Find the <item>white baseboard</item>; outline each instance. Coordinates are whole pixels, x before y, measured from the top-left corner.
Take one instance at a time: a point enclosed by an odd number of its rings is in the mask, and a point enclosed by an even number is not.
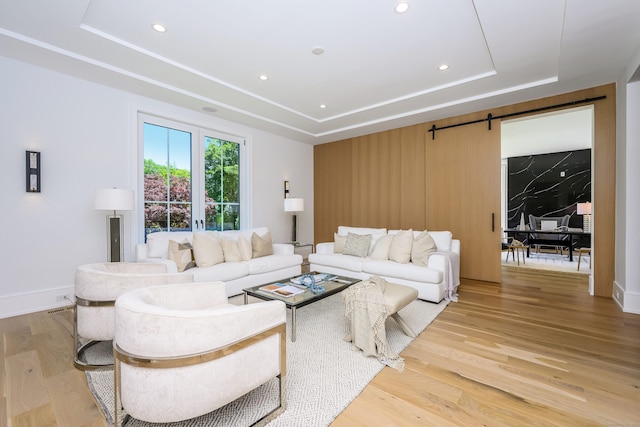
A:
[[[625,291],[615,280],[614,283],[614,287],[612,297],[615,302],[622,310],[624,312],[632,313],[636,314],[640,314],[640,293],[636,292]]]
[[[8,295],[0,297],[0,318],[6,318],[35,312],[48,310],[68,306],[75,302],[74,286],[56,288],[33,292],[18,294]]]
[[[640,314],[640,293],[634,292],[625,292],[624,301],[623,311],[629,313]]]

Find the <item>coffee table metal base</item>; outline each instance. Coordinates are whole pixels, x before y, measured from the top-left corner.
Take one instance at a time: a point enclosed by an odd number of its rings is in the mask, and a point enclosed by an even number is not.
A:
[[[291,329],[291,341],[294,342],[296,341],[296,307],[294,306],[290,307],[292,316]],[[244,304],[247,305],[248,303],[248,293],[244,291]]]

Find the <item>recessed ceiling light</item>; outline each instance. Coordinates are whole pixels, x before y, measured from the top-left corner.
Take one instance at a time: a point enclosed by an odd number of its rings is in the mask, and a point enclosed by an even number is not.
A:
[[[448,69],[450,67],[446,64],[444,64],[440,66],[439,65],[438,70],[443,71]]]
[[[314,47],[311,51],[312,53],[316,55],[320,55],[324,53],[324,48],[317,46],[319,47]]]
[[[206,106],[202,108],[204,111],[213,113],[217,112],[217,109],[214,108],[209,106]]]
[[[405,13],[409,8],[409,3],[407,2],[400,2],[396,5],[395,10],[398,13]]]
[[[328,107],[324,104],[321,104],[320,107],[322,109],[324,109]]]
[[[163,33],[167,31],[166,27],[160,24],[155,24],[151,26],[154,30],[158,32]]]
[[[260,75],[259,78],[259,79],[264,81],[268,80],[268,76],[263,74],[264,75]]]

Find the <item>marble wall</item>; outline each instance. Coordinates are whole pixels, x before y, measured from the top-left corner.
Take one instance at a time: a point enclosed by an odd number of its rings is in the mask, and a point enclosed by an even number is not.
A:
[[[520,224],[521,213],[525,213],[525,221],[528,225],[528,214],[539,216],[563,216],[567,214],[571,215],[570,227],[582,228],[583,217],[576,214],[576,203],[581,202],[591,201],[591,149],[579,150],[508,158],[507,201],[507,228],[515,228]]]

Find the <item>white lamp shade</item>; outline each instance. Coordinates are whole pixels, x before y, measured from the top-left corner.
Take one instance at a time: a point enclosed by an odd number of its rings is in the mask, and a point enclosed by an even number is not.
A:
[[[580,215],[590,215],[592,212],[592,207],[590,202],[587,202],[583,203],[577,203],[577,214]]]
[[[303,212],[304,210],[304,200],[301,198],[288,198],[284,199],[284,208],[285,212]]]
[[[134,204],[134,194],[133,190],[113,188],[106,189],[100,189],[96,190],[94,200],[94,208],[97,210],[128,211],[133,210]]]

